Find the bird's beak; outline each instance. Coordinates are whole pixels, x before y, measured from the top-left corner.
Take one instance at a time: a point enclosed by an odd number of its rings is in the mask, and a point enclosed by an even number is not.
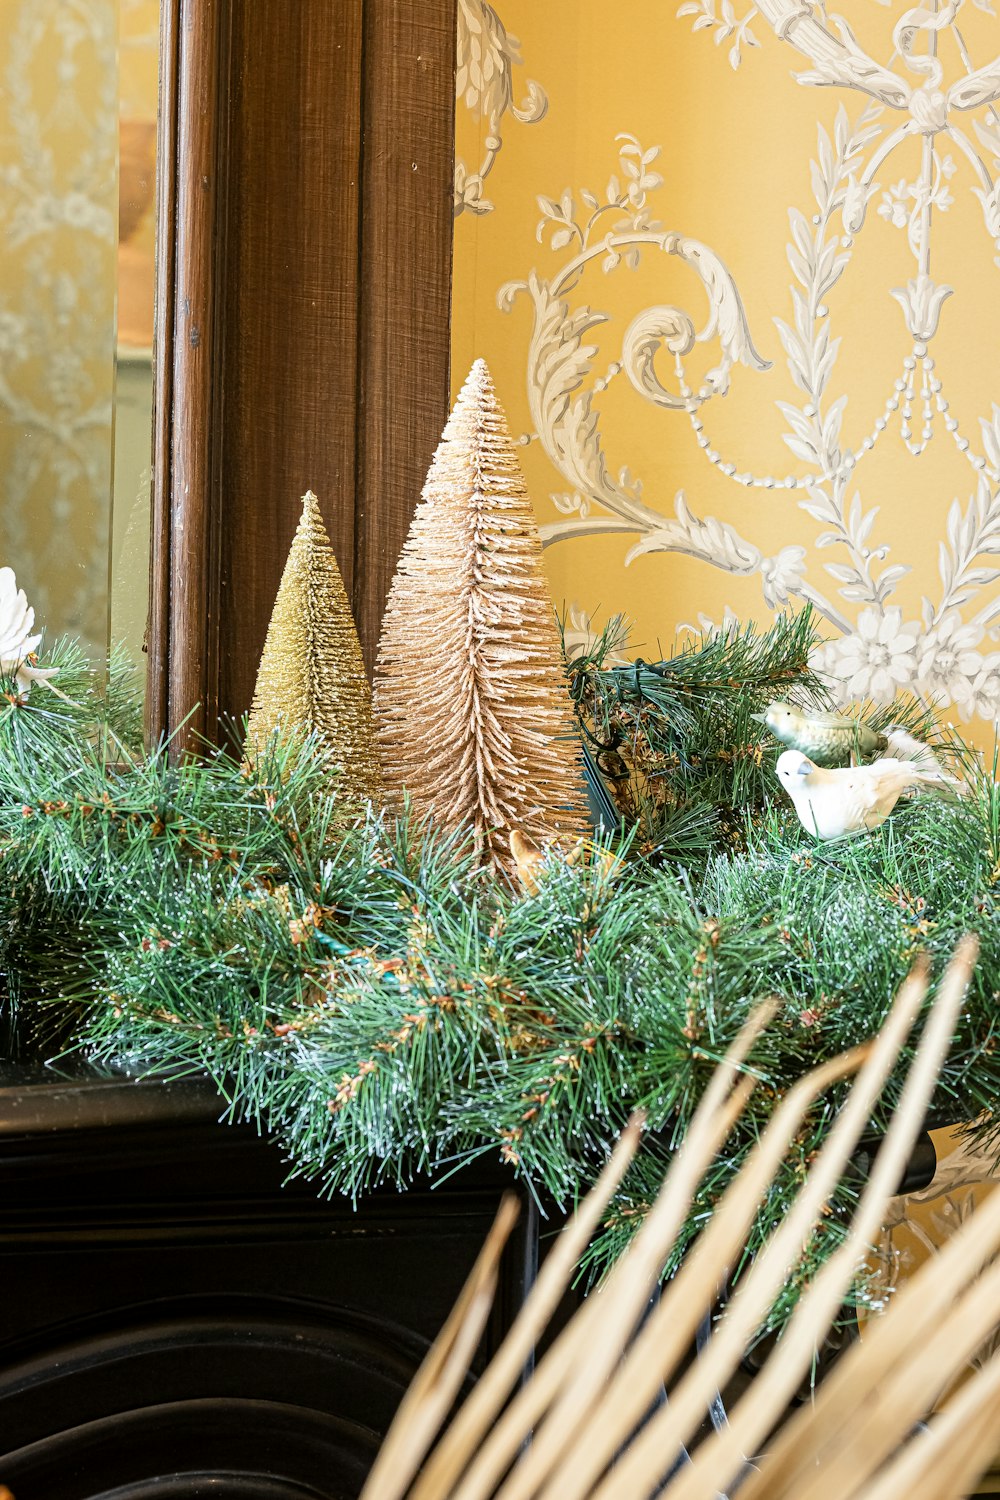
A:
[[[767,727],[767,720],[766,715],[755,713],[748,716],[751,720]]]

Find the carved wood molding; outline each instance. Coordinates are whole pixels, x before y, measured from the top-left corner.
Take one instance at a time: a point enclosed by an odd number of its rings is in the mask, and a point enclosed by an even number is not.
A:
[[[270,610],[305,488],[318,492],[371,666],[385,595],[447,409],[452,218],[455,0],[264,0],[165,0],[161,88],[149,726],[154,737],[185,725],[177,743],[218,736],[220,720],[246,712]]]

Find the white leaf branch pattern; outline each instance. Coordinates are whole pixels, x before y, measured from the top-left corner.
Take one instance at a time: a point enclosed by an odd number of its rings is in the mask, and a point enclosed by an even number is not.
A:
[[[874,545],[870,538],[879,507],[864,511],[858,492],[848,501],[849,478],[855,464],[853,451],[845,455],[840,445],[846,394],[824,406],[840,343],[830,335],[827,299],[848,266],[851,236],[860,225],[875,188],[864,182],[863,155],[881,136],[880,106],[868,106],[852,130],[844,106],[838,107],[832,140],[822,126],[818,127],[817,155],[811,166],[816,209],[811,225],[798,209],[789,212],[792,239],[786,251],[796,283],[791,290],[793,317],[791,324],[775,319],[792,379],[805,398],[803,404],[776,403],[790,425],[784,441],[796,458],[819,471],[808,483],[801,507],[824,528],[816,540],[817,548],[844,547],[846,559],[824,563],[825,571],[839,584],[838,592],[846,601],[882,607],[907,568],[896,566],[875,573],[875,564],[884,561],[889,551],[888,544]],[[819,607],[836,624],[836,612],[824,600]]]
[[[743,17],[737,17],[731,0],[721,0],[720,9],[716,13],[715,0],[686,0],[677,11],[678,18],[693,16],[692,30],[696,31],[710,29],[717,46],[729,42],[728,59],[734,69],[738,68],[742,60],[742,47],[760,47],[760,42],[750,28],[750,24],[759,13],[757,5],[753,4]]]
[[[956,498],[950,506],[947,523],[947,540],[940,544],[939,566],[943,587],[943,596],[937,610],[929,612],[929,624],[935,624],[949,611],[959,609],[970,602],[982,589],[996,583],[1000,576],[1000,566],[976,567],[977,560],[985,556],[1000,558],[1000,495],[993,493],[987,481],[983,478],[964,512],[961,504]],[[1000,603],[994,599],[976,623],[987,624],[1000,613]]]
[[[775,402],[798,471],[783,478],[746,472],[713,447],[704,425],[705,407],[727,394],[734,363],[760,372],[768,367],[751,338],[739,290],[725,263],[711,248],[650,218],[659,150],[619,134],[619,163],[602,197],[587,188],[539,198],[538,238],[562,263],[548,278],[536,270],[500,290],[500,305],[509,310],[519,293],[528,294],[534,317],[526,362],[533,434],[568,487],[551,496],[560,518],[543,528],[547,545],[594,533],[633,534],[626,562],[660,551],[676,552],[738,576],[759,576],[768,606],[809,599],[841,635],[822,654],[837,691],[889,695],[902,687],[1000,721],[1000,654],[979,651],[987,631],[1000,641],[1000,407],[981,421],[979,447],[962,430],[950,407],[930,349],[953,286],[930,277],[934,217],[949,210],[960,166],[971,167],[985,227],[1000,248],[1000,58],[976,68],[956,22],[958,3],[905,11],[893,30],[894,53],[886,64],[873,58],[843,19],[812,0],[756,0],[738,13],[731,0],[684,0],[676,14],[727,47],[731,66],[760,41],[750,25],[758,20],[811,64],[798,81],[868,96],[854,123],[840,102],[830,132],[819,124],[812,180],[815,211],[790,210],[791,317],[775,320],[795,396]],[[641,479],[607,461],[598,400],[622,373],[642,399],[665,413],[684,412],[709,463],[747,490],[785,491],[818,526],[813,543],[834,589],[829,596],[806,579],[806,548],[789,546],[770,558],[734,525],[696,513],[682,493],[668,506],[649,503]],[[902,310],[910,347],[883,408],[850,443],[843,430],[848,393],[831,390],[841,341],[834,335],[831,308],[874,199],[882,220],[906,230],[915,273],[904,285],[887,289]],[[972,498],[952,502],[940,551],[941,597],[924,603],[922,623],[905,620],[892,598],[911,565],[890,558],[890,542],[877,534],[881,507],[865,502],[857,474],[865,458],[893,427],[914,457],[945,432],[977,474]],[[695,275],[709,306],[707,319],[669,302],[643,307],[623,330],[620,356],[598,374],[594,362],[607,341],[609,315],[571,297],[596,265],[608,276],[655,254],[677,258]],[[912,138],[920,141],[920,172],[883,190],[877,180],[897,149]],[[947,80],[937,43],[947,33],[953,34],[965,72]],[[714,366],[696,380],[685,363],[705,343],[719,349]],[[961,613],[978,599],[980,612],[966,623]]]
[[[708,301],[708,315],[700,332],[687,312],[667,305],[646,309],[625,332],[621,360],[611,367],[610,379],[624,370],[634,387],[656,404],[683,409],[686,401],[665,388],[656,375],[653,358],[661,343],[672,353],[686,352],[697,342],[719,341],[723,359],[706,377],[706,390],[715,395],[728,389],[728,375],[734,361],[760,371],[769,367],[754,347],[738,292],[724,264],[706,245],[680,234],[662,231],[648,216],[648,194],[660,186],[660,177],[649,170],[659,150],[644,151],[634,137],[622,134],[618,175],[611,176],[603,205],[586,189],[578,195],[590,211],[583,223],[574,218],[575,198],[568,189],[559,200],[540,198],[539,238],[550,231],[550,248],[558,251],[571,243],[577,252],[549,283],[532,271],[525,283],[509,283],[499,291],[499,306],[509,311],[520,292],[529,294],[535,319],[528,354],[528,392],[532,422],[547,456],[570,486],[570,493],[552,497],[556,505],[569,518],[542,527],[546,545],[584,534],[637,533],[642,540],[628,553],[628,561],[652,549],[682,552],[732,572],[761,573],[769,603],[784,593],[803,549],[785,549],[780,559],[766,558],[731,527],[712,518],[701,521],[692,514],[682,494],[675,498],[675,522],[665,524],[662,513],[642,500],[642,485],[624,470],[614,479],[602,444],[593,390],[586,389],[598,347],[585,340],[608,316],[588,306],[572,311],[564,295],[577,286],[585,270],[599,259],[605,275],[634,264],[650,247],[680,260],[697,274]],[[600,221],[609,210],[620,215],[602,237]],[[605,514],[591,516],[594,504]]]
[[[638,393],[656,405],[675,410],[688,410],[693,397],[682,383],[677,393],[664,386],[655,369],[655,356],[662,347],[677,360],[698,344],[717,340],[722,358],[706,375],[697,403],[727,393],[733,363],[759,371],[770,368],[754,346],[739,292],[723,261],[708,247],[686,235],[662,230],[649,218],[647,198],[661,180],[648,172],[658,150],[643,151],[633,136],[620,135],[620,168],[627,181],[629,165],[638,165],[624,194],[617,174],[611,177],[604,204],[585,190],[578,195],[591,211],[582,223],[575,218],[575,196],[567,189],[559,200],[540,197],[539,239],[548,232],[553,251],[572,245],[576,252],[549,282],[532,270],[526,282],[507,283],[497,295],[500,308],[509,311],[520,292],[528,294],[535,314],[528,354],[528,395],[532,424],[546,454],[570,489],[551,498],[565,518],[542,527],[545,545],[583,535],[633,533],[640,539],[627,553],[626,562],[653,551],[676,551],[732,573],[760,575],[765,601],[772,608],[797,595],[825,603],[803,584],[804,548],[787,547],[768,557],[725,522],[695,516],[682,493],[675,496],[673,522],[644,500],[642,484],[623,470],[613,477],[603,445],[594,394],[623,371]],[[598,348],[587,337],[607,321],[607,315],[588,306],[572,310],[565,296],[598,259],[607,275],[651,249],[676,258],[695,272],[707,299],[708,313],[700,330],[687,311],[671,305],[657,305],[638,314],[623,336],[621,358],[588,389]],[[623,214],[602,237],[597,233],[600,220],[609,209]],[[839,623],[843,620],[829,604],[826,611]]]

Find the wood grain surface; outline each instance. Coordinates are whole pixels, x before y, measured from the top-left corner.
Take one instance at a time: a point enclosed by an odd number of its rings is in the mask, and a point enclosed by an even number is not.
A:
[[[176,120],[179,55],[178,10],[172,0],[165,0],[161,14],[159,111],[156,180],[156,227],[157,245],[153,356],[155,379],[152,469],[154,484],[170,475],[172,388],[172,354],[177,171],[176,166]],[[152,740],[167,726],[169,705],[169,574],[170,552],[169,496],[162,488],[152,501],[149,598],[149,610],[144,648],[148,656],[145,710],[147,735]]]
[[[373,662],[386,595],[421,487],[447,415],[449,397],[450,308],[453,217],[455,6],[447,0],[403,5],[396,0],[368,0],[365,7],[364,144],[362,171],[361,307],[358,404],[359,444],[355,515],[353,603],[369,670]]]
[[[155,735],[185,725],[178,746],[201,734],[217,739],[226,721],[247,711],[266,627],[305,488],[318,493],[371,666],[386,590],[447,409],[452,208],[455,0],[169,0],[164,8],[160,140],[159,250],[149,722]]]

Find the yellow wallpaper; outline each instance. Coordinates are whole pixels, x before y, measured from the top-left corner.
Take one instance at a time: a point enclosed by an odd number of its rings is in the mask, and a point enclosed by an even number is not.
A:
[[[155,161],[158,79],[159,0],[119,0],[119,216],[114,478],[110,548],[110,633],[112,642],[125,649],[141,674],[144,670],[143,646],[148,612],[152,409],[152,358],[155,270]]]
[[[119,214],[117,344],[149,350],[152,343],[155,240],[155,155],[158,89],[159,0],[119,0]]]
[[[553,597],[601,619],[618,610],[634,619],[633,649],[652,655],[686,622],[756,616],[810,599],[825,618],[831,642],[822,660],[842,697],[919,690],[986,741],[1000,712],[1000,258],[1000,112],[1000,22],[983,0],[911,8],[865,0],[800,5],[796,0],[631,0],[615,7],[602,0],[461,0],[452,366],[457,387],[476,354],[486,356],[517,435],[545,537]]]
[[[890,697],[898,687],[931,697],[985,746],[1000,715],[1000,110],[1000,21],[984,0],[907,7],[901,0],[630,0],[615,6],[604,0],[460,0],[452,357],[456,390],[474,357],[486,356],[512,423],[544,536],[554,601],[572,607],[579,636],[618,610],[634,620],[633,652],[656,655],[685,623],[756,617],[811,600],[824,618],[831,644],[820,657],[839,696]],[[975,1201],[967,1185],[991,1174],[988,1164],[944,1174],[954,1193],[927,1204],[897,1199],[882,1249],[889,1284],[932,1248]]]
[[[155,119],[157,4],[150,0],[0,0],[0,559],[14,568],[50,637],[64,631],[80,635],[91,650],[104,651],[108,635],[111,496],[119,233],[119,119],[142,178]],[[150,271],[152,244],[148,202],[135,193],[122,214],[122,239],[137,238]]]
[[[68,629],[95,645],[107,637],[107,529],[110,492],[117,208],[117,134],[116,5],[108,0],[70,7],[57,0],[0,0],[0,555],[15,571],[49,634]]]

